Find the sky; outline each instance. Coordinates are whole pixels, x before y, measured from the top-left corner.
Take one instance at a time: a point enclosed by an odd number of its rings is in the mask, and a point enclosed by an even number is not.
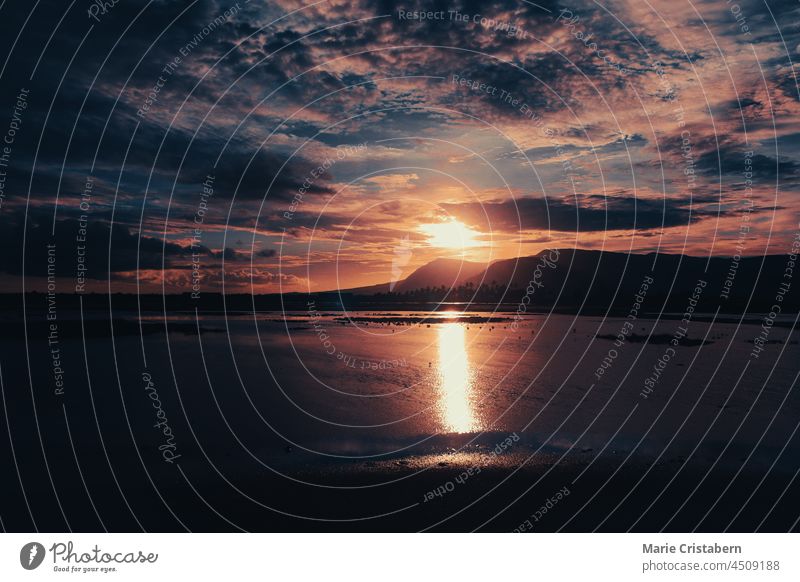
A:
[[[345,288],[396,280],[438,257],[484,262],[535,254],[546,248],[576,248],[643,253],[658,252],[721,256],[787,253],[800,231],[800,102],[795,60],[800,59],[800,2],[755,0],[727,1],[491,2],[284,1],[106,2],[6,1],[0,21],[3,62],[0,72],[0,267],[2,292],[56,289],[60,292],[199,292],[260,293]]]

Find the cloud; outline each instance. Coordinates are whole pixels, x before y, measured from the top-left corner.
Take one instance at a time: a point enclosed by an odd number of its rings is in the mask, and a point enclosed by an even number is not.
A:
[[[652,4],[623,0],[600,6],[587,0],[561,5],[554,1],[411,0],[401,6],[388,0],[338,0],[302,6],[290,0],[245,4],[229,21],[208,26],[233,4],[220,0],[185,3],[139,0],[119,2],[94,24],[80,6],[70,10],[55,0],[42,0],[24,29],[30,2],[8,0],[0,26],[5,39],[20,37],[8,59],[0,92],[0,137],[5,131],[21,87],[31,91],[5,179],[0,217],[1,270],[20,274],[22,225],[27,221],[26,272],[46,273],[46,245],[56,241],[59,273],[73,277],[81,192],[89,174],[96,184],[91,204],[87,257],[92,277],[128,278],[136,263],[149,272],[184,277],[190,260],[187,244],[207,176],[214,180],[203,229],[203,257],[210,268],[224,260],[237,272],[253,258],[263,284],[274,284],[278,254],[294,266],[306,263],[332,281],[322,266],[343,236],[353,252],[372,253],[397,233],[411,233],[439,207],[485,233],[490,228],[508,234],[498,252],[536,252],[544,231],[609,236],[616,248],[627,248],[631,230],[653,241],[663,229],[692,225],[685,250],[704,252],[715,232],[714,253],[735,246],[738,217],[730,210],[741,196],[745,151],[752,149],[753,197],[760,220],[752,222],[753,236],[760,237],[770,227],[762,210],[774,204],[777,244],[800,210],[800,95],[797,89],[798,3],[788,0],[743,0],[737,4],[750,29],[747,36],[724,0],[699,1],[691,11],[665,0]],[[320,172],[315,171],[336,146],[367,143],[367,149]],[[696,182],[689,197],[680,141],[684,130],[690,135]],[[419,21],[399,18],[398,9],[443,12],[445,19]],[[453,74],[498,88],[496,94],[453,85]],[[240,239],[257,238],[256,252],[225,242],[232,232]],[[573,26],[556,19],[564,7],[578,17]],[[304,184],[303,196],[290,220],[284,216]],[[517,26],[519,35],[495,28],[488,21]],[[306,250],[312,231],[319,248]],[[626,68],[612,68],[599,52]],[[538,116],[535,124],[519,104]],[[55,214],[56,236],[48,234]]]
[[[742,176],[745,171],[746,160],[750,160],[748,166],[755,179],[774,181],[779,178],[783,180],[800,178],[800,163],[786,157],[778,158],[758,153],[748,156],[743,148],[738,148],[730,146],[724,146],[712,151],[706,152],[697,159],[696,166],[706,174],[712,176],[721,175],[729,175]]]
[[[55,235],[51,235],[52,215],[37,213],[28,216],[27,231],[22,221],[6,225],[0,231],[0,247],[6,250],[0,254],[0,271],[15,275],[23,273],[23,253],[26,276],[46,276],[49,268],[53,269],[56,276],[74,278],[77,273],[79,262],[85,266],[87,277],[100,280],[107,279],[111,273],[140,269],[156,269],[177,260],[188,260],[192,252],[189,246],[164,241],[156,236],[139,236],[123,226],[112,227],[109,223],[99,222],[81,224],[78,220],[64,219],[56,221]],[[209,253],[208,249],[202,248],[200,252]],[[24,248],[20,242],[25,240]],[[51,262],[49,256],[55,257]]]
[[[693,210],[685,200],[659,200],[630,197],[589,195],[579,197],[577,203],[561,200],[549,200],[529,198],[514,200],[498,200],[481,203],[447,204],[442,206],[446,212],[469,225],[484,231],[507,231],[514,232],[536,230],[548,230],[566,232],[600,232],[622,230],[647,230],[689,225],[690,220],[699,220],[708,214],[705,210]]]

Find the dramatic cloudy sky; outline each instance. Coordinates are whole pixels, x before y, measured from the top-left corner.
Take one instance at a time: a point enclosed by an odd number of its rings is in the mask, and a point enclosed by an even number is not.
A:
[[[104,10],[88,0],[21,0],[2,3],[0,131],[7,147],[0,201],[0,269],[5,290],[43,287],[47,271],[47,245],[52,245],[59,292],[73,289],[79,264],[86,267],[87,289],[181,292],[191,290],[193,269],[203,291],[317,290],[383,282],[441,256],[483,261],[532,254],[549,247],[724,255],[784,253],[797,233],[800,214],[800,105],[795,61],[800,58],[800,2],[787,0],[627,1],[388,2],[384,1],[261,2],[121,0]],[[419,10],[435,13],[436,19],[413,19]],[[203,182],[213,183],[213,194],[203,197]],[[452,244],[454,235],[466,235],[463,247]]]

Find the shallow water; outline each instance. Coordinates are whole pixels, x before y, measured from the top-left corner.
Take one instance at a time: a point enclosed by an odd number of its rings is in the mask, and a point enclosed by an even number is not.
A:
[[[13,440],[8,465],[28,487],[41,488],[40,527],[61,530],[59,500],[72,523],[96,530],[90,500],[122,529],[139,529],[125,510],[123,492],[149,529],[182,529],[166,508],[198,517],[193,529],[228,528],[202,506],[209,502],[226,507],[251,529],[305,528],[280,512],[345,519],[355,514],[379,515],[406,507],[420,508],[386,523],[386,528],[417,529],[435,523],[424,500],[431,490],[472,468],[483,470],[439,509],[442,520],[458,514],[456,529],[480,526],[485,510],[460,511],[510,477],[520,492],[535,482],[544,496],[567,485],[586,487],[571,497],[572,511],[593,502],[573,525],[578,531],[603,523],[618,491],[636,511],[648,510],[653,498],[644,487],[677,479],[657,517],[640,525],[649,530],[671,518],[676,507],[689,498],[685,520],[671,525],[690,529],[734,480],[738,485],[727,493],[742,503],[763,483],[774,493],[754,500],[768,505],[786,499],[785,487],[800,466],[795,434],[800,416],[800,400],[794,387],[798,372],[798,331],[775,325],[757,358],[753,350],[761,325],[692,321],[676,346],[671,345],[681,321],[638,319],[624,341],[613,341],[626,319],[530,314],[512,326],[514,313],[492,314],[503,321],[474,323],[488,314],[438,314],[433,322],[420,313],[362,313],[342,322],[342,313],[242,314],[235,316],[183,314],[167,318],[168,334],[156,326],[140,337],[137,325],[116,323],[111,337],[108,322],[73,327],[61,319],[60,361],[64,371],[64,394],[56,395],[47,334],[29,325],[27,343],[3,336],[3,400]],[[518,513],[503,513],[518,495],[496,491],[492,498],[501,529],[515,527]],[[8,495],[3,517],[19,529],[29,528],[22,497]],[[252,513],[251,498],[279,512]],[[615,476],[626,483],[595,496]],[[364,488],[376,488],[374,497],[351,497]],[[144,319],[154,327],[164,317],[154,314]],[[566,512],[555,519],[570,523]]]
[[[170,336],[183,361],[197,361],[190,353],[202,348],[216,393],[223,387],[244,393],[264,422],[263,431],[310,453],[347,457],[395,453],[446,444],[488,441],[493,433],[519,433],[526,445],[544,450],[610,448],[647,455],[683,456],[695,449],[712,459],[733,437],[735,449],[762,438],[761,449],[782,445],[795,424],[800,400],[789,390],[799,367],[795,359],[797,334],[788,329],[773,328],[767,348],[756,359],[750,357],[759,326],[692,322],[687,335],[672,351],[668,342],[627,341],[620,344],[597,336],[615,336],[626,321],[622,318],[593,318],[562,315],[528,316],[512,330],[510,314],[494,314],[506,322],[466,324],[448,320],[471,314],[436,315],[440,323],[414,323],[422,314],[388,314],[396,321],[364,322],[363,318],[387,318],[387,314],[366,313],[350,314],[357,322],[342,322],[342,313],[312,317],[298,313],[285,322],[266,317],[220,320],[204,318],[201,325],[226,332],[192,337]],[[639,337],[673,337],[681,322],[639,320],[632,332]],[[689,339],[705,339],[705,345],[690,345]],[[660,370],[654,370],[660,360],[667,360]]]

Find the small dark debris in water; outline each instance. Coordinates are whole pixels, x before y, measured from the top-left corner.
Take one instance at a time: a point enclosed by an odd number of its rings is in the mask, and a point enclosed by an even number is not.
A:
[[[591,448],[585,448],[581,449],[582,454],[583,453],[587,453],[593,451],[593,449]]]
[[[285,447],[285,451],[288,453],[289,453],[293,452],[294,448],[292,445],[288,445]]]
[[[448,466],[448,463],[443,461],[436,464],[441,467],[444,467]]]
[[[452,323],[473,324],[489,324],[510,321],[509,317],[495,316],[471,315],[462,315],[449,317],[431,316],[395,316],[386,315],[382,316],[352,316],[348,318],[342,317],[336,317],[333,321],[346,321],[356,323],[386,323],[399,325],[414,324],[426,324],[429,326],[433,324],[448,324]]]
[[[665,345],[673,342],[674,336],[669,334],[659,334],[650,336],[634,334],[627,336],[627,341],[634,343],[647,343],[655,345]],[[715,343],[712,341],[683,337],[679,343],[682,346],[701,346]],[[618,339],[617,335],[611,334],[597,334],[595,338],[614,341]]]
[[[399,460],[394,464],[405,466],[409,464],[410,463],[406,460]]]

